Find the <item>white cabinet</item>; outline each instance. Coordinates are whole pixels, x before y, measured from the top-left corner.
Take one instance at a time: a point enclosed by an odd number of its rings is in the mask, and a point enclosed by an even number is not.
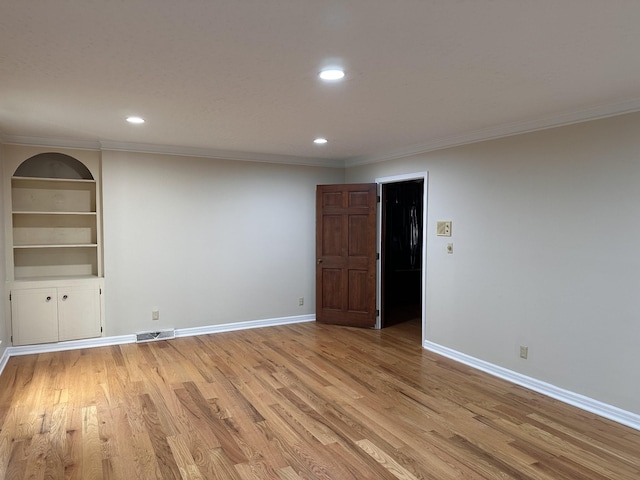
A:
[[[23,345],[63,341],[102,336],[101,317],[101,287],[97,284],[66,286],[43,288],[13,288],[10,295],[13,345]]]
[[[12,325],[12,339],[14,345],[22,345],[54,342],[58,342],[57,288],[41,288],[36,289],[12,290],[10,297]]]
[[[88,286],[66,287],[58,290],[58,327],[59,341],[75,340],[85,338],[98,337],[102,334],[100,308],[100,291],[96,286]]]

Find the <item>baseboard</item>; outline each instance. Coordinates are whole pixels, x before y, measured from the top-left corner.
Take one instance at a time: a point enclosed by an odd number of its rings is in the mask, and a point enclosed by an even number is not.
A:
[[[190,328],[176,329],[176,337],[183,337],[217,333],[241,330],[283,325],[306,322],[315,321],[315,314],[295,316],[241,322]]]
[[[7,347],[0,361],[0,375],[11,356],[34,354],[116,345],[136,342],[136,334],[105,337],[62,342],[23,346]],[[315,314],[249,321],[180,329],[176,329],[176,337],[183,337],[257,328],[315,321]]]
[[[428,350],[474,368],[558,400],[581,409],[598,415],[640,431],[640,415],[622,409],[564,389],[556,386],[490,363],[462,353],[444,346],[427,341],[425,341],[423,347]]]
[[[14,356],[62,351],[116,345],[130,343],[134,343],[136,339],[136,335],[121,335],[123,336],[102,337],[87,339],[44,344],[8,347],[9,356]]]
[[[2,373],[10,357],[10,355],[8,349],[10,347],[7,347],[0,358],[0,374]]]

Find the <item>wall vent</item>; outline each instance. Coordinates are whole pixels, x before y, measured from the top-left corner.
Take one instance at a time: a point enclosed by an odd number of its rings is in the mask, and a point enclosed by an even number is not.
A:
[[[170,339],[175,339],[175,329],[168,329],[162,330],[136,333],[136,343],[142,343]]]

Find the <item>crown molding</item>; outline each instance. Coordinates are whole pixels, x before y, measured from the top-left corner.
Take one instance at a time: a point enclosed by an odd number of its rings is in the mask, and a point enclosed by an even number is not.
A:
[[[464,145],[538,131],[616,116],[640,111],[640,98],[634,98],[625,101],[599,105],[563,113],[542,117],[536,119],[509,123],[477,130],[432,141],[427,143],[380,154],[350,158],[344,160],[344,167],[348,168],[363,165],[379,163]]]
[[[317,167],[344,168],[344,161],[340,159],[327,159],[312,157],[306,157],[223,150],[204,148],[151,144],[130,142],[96,141],[28,136],[6,135],[0,135],[0,142],[6,144],[36,146],[101,151],[115,151],[137,153],[145,153],[208,158],[224,160],[267,163]]]
[[[173,155],[251,162],[334,168],[348,168],[394,160],[473,143],[491,140],[616,116],[640,111],[640,98],[633,98],[623,101],[597,105],[581,109],[524,121],[512,122],[434,140],[423,144],[411,146],[379,154],[337,159],[283,155],[180,146],[149,144],[132,142],[100,141],[9,135],[0,133],[0,143],[91,150],[100,150]]]
[[[100,143],[96,141],[62,138],[54,138],[30,136],[10,135],[0,135],[0,141],[4,144],[8,144],[32,146],[45,147],[62,148],[86,150],[100,150]]]
[[[100,150],[133,152],[136,153],[149,153],[196,157],[209,158],[224,160],[256,162],[306,166],[323,167],[344,168],[344,160],[316,158],[318,157],[305,157],[286,155],[267,154],[263,153],[222,150],[204,148],[137,143],[133,143],[106,141],[100,141]]]

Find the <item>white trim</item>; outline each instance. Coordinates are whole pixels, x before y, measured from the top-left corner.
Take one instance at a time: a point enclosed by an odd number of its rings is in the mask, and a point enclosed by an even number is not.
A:
[[[113,336],[45,344],[8,347],[0,361],[0,375],[10,356],[26,355],[78,349],[99,347],[132,343],[136,343],[136,334]],[[315,314],[267,319],[190,328],[176,329],[176,337],[183,337],[248,329],[315,321]]]
[[[96,141],[65,138],[52,138],[31,136],[11,135],[5,135],[0,138],[0,141],[4,144],[8,144],[34,146],[59,148],[96,151],[100,150],[100,142]]]
[[[375,181],[377,183],[394,183],[413,180],[420,179],[426,179],[429,173],[425,171],[420,172],[413,173],[407,174],[403,174],[391,176],[376,178]]]
[[[622,409],[585,396],[527,376],[451,349],[425,340],[422,346],[428,350],[502,379],[529,389],[568,404],[573,406],[627,426],[636,430],[640,430],[640,415]]]
[[[9,359],[10,358],[9,347],[7,347],[3,353],[2,357],[0,357],[0,374],[1,374],[6,366]]]
[[[150,144],[131,142],[97,141],[92,141],[73,139],[64,139],[11,135],[5,135],[0,140],[4,144],[26,145],[59,148],[68,148],[99,151],[116,151],[125,152],[159,154],[217,159],[226,160],[295,165],[337,168],[344,168],[344,160],[338,159],[269,154],[253,152],[233,151],[182,146]]]
[[[67,148],[98,150],[109,150],[148,153],[153,153],[269,163],[344,168],[383,162],[473,143],[496,139],[616,116],[640,111],[640,98],[632,98],[622,101],[592,106],[573,111],[569,111],[537,118],[498,125],[433,140],[423,144],[409,146],[384,153],[347,158],[321,158],[221,150],[210,148],[203,148],[124,142],[36,137],[0,134],[0,143]]]
[[[424,342],[426,338],[426,277],[427,270],[426,266],[427,256],[427,229],[428,185],[428,171],[375,178],[375,183],[379,185],[389,183],[394,183],[413,180],[423,180],[423,220],[422,263],[421,321],[422,329],[422,341]],[[377,262],[376,269],[377,276],[376,287],[376,307],[380,313],[376,320],[376,328],[380,330],[382,323],[381,294],[381,276],[382,242],[382,205],[384,201],[382,189],[379,190],[380,202],[378,205],[377,220],[377,252],[380,253],[380,261]]]
[[[444,138],[439,138],[425,144],[409,146],[405,148],[374,155],[368,155],[344,159],[345,168],[393,160],[458,146],[543,130],[611,117],[640,111],[640,98],[635,98],[624,101],[588,107],[575,111],[571,111],[524,121],[520,121],[498,125]]]
[[[106,151],[120,151],[142,153],[152,153],[182,156],[209,158],[224,160],[241,161],[309,166],[337,168],[344,168],[344,161],[340,159],[295,156],[289,155],[282,155],[252,152],[221,150],[210,148],[203,148],[179,146],[149,144],[129,142],[130,143],[120,142],[102,141],[100,144],[100,149]]]
[[[135,343],[136,335],[121,335],[123,336],[101,337],[96,338],[43,344],[9,347],[8,349],[10,356],[17,356],[24,355],[45,353],[61,351],[117,345],[131,343]]]
[[[176,338],[181,337],[209,334],[258,328],[291,324],[298,323],[315,321],[315,314],[276,318],[270,319],[249,321],[216,325],[179,329],[176,330]]]

